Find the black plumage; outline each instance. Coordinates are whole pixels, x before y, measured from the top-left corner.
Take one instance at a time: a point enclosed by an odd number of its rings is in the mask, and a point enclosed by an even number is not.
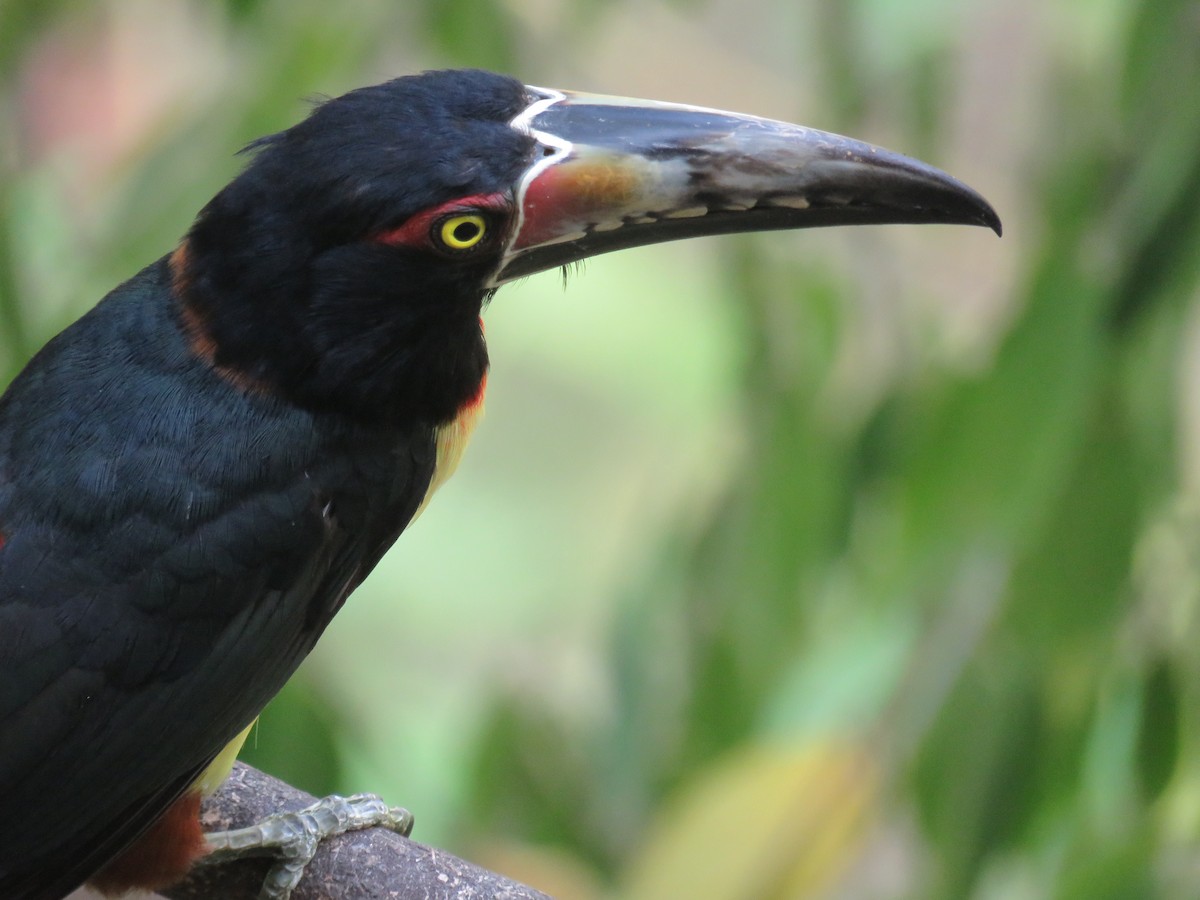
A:
[[[369,88],[323,106],[294,129],[259,143],[248,169],[202,211],[175,263],[163,258],[120,287],[38,353],[0,401],[0,788],[0,898],[56,897],[75,887],[137,835],[267,703],[311,648],[349,591],[365,577],[412,516],[428,488],[435,464],[435,429],[477,392],[488,361],[479,326],[482,275],[419,252],[370,244],[369,238],[438,199],[499,188],[511,181],[529,142],[506,139],[522,85],[474,73],[449,73]],[[413,157],[434,151],[450,161],[481,145],[492,149],[486,157],[429,169]]]
[[[994,211],[972,190],[925,164],[838,136],[734,114],[530,88],[508,77],[468,71],[428,73],[362,89],[325,103],[297,126],[253,144],[247,168],[203,209],[179,247],[118,288],[37,354],[0,400],[0,899],[55,900],[98,872],[155,823],[281,687],[337,611],[453,466],[482,395],[488,360],[479,317],[484,302],[506,281],[607,250],[706,233],[872,222],[957,222],[1000,227]]]

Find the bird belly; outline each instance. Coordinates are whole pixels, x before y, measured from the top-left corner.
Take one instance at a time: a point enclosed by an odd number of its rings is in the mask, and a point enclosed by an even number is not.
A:
[[[484,411],[484,400],[487,378],[485,373],[475,397],[461,407],[457,416],[451,421],[437,428],[435,436],[436,444],[436,459],[434,472],[424,498],[412,518],[414,520],[423,512],[435,492],[453,475],[461,460],[467,444]]]
[[[205,841],[199,818],[200,805],[202,798],[215,792],[231,772],[236,758],[257,718],[223,748],[201,775],[166,811],[159,819],[130,846],[88,881],[90,885],[104,895],[120,895],[131,889],[153,890],[180,880],[205,850]]]
[[[190,787],[132,844],[88,880],[90,886],[105,896],[121,896],[131,890],[155,890],[180,880],[206,851],[206,844],[199,818],[201,793]]]
[[[257,722],[257,718],[225,746],[193,784],[191,790],[197,791],[203,796],[209,796],[217,790],[231,772],[237,756],[249,733]]]

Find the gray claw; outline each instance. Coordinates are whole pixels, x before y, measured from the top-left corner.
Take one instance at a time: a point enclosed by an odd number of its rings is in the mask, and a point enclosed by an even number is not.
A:
[[[314,855],[321,841],[347,832],[381,826],[407,837],[413,828],[413,817],[406,809],[389,807],[378,795],[359,794],[347,797],[328,796],[299,811],[271,815],[253,826],[205,835],[209,851],[203,862],[219,863],[251,856],[274,855],[278,857],[265,879],[259,895],[260,900],[287,900],[303,876],[305,868]]]

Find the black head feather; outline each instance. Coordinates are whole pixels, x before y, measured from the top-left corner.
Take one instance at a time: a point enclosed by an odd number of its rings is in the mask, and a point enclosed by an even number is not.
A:
[[[252,143],[248,167],[204,208],[187,237],[186,271],[177,277],[193,322],[201,323],[216,364],[303,404],[329,407],[369,417],[447,419],[474,393],[487,361],[477,320],[490,267],[488,258],[461,261],[373,242],[371,238],[434,206],[462,197],[509,191],[534,152],[534,141],[508,124],[530,101],[526,87],[514,79],[479,71],[439,71],[392,80],[325,101],[296,126]]]

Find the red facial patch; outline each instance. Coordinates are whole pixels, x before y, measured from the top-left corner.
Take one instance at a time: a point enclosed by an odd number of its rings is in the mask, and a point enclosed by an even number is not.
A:
[[[512,249],[517,250],[549,242],[566,235],[584,231],[589,226],[618,218],[625,212],[632,212],[637,198],[654,186],[643,183],[642,175],[627,162],[602,156],[591,156],[587,158],[571,158],[542,170],[526,188],[523,197],[523,225]]]
[[[401,246],[424,248],[431,246],[431,230],[438,220],[450,215],[476,212],[481,210],[501,215],[507,214],[511,207],[511,196],[506,192],[470,196],[456,199],[416,214],[409,218],[403,225],[376,235],[374,241],[391,246]]]

